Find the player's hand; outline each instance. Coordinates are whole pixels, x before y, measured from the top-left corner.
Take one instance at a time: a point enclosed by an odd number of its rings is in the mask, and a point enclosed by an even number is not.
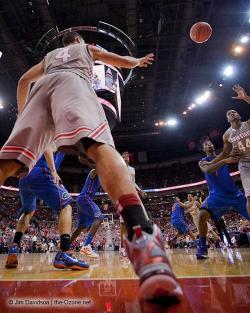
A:
[[[56,185],[60,185],[62,183],[61,179],[57,173],[56,171],[52,171],[51,174],[53,176],[54,182]]]
[[[238,84],[237,84],[233,86],[232,90],[237,93],[237,96],[231,97],[234,99],[245,100],[247,97],[247,95],[244,89],[245,88],[243,88]]]
[[[140,196],[144,199],[147,198],[147,193],[142,190],[139,192]]]
[[[210,164],[210,162],[203,160],[204,161],[199,161],[199,166],[202,167],[203,167]]]
[[[92,169],[90,173],[91,180],[92,179],[94,179],[95,178],[97,174],[96,169]]]
[[[154,55],[155,54],[151,53],[145,56],[146,57],[139,58],[139,62],[138,67],[147,67],[147,66],[152,64],[154,60]]]

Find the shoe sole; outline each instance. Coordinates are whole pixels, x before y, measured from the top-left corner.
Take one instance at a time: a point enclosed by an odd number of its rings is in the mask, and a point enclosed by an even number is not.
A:
[[[17,256],[13,255],[9,255],[11,256],[8,256],[6,261],[5,268],[8,269],[14,269],[18,267],[18,261]]]
[[[181,288],[175,279],[170,276],[166,275],[159,274],[151,276],[144,281],[142,283],[140,286],[140,297],[141,297],[148,301],[153,302],[164,302],[164,304],[170,305],[179,302],[183,296],[183,292],[182,292]]]
[[[66,266],[62,264],[53,264],[54,267],[58,269],[65,269],[80,270],[88,270],[89,268],[90,267],[86,267],[84,268],[76,265],[70,266]]]

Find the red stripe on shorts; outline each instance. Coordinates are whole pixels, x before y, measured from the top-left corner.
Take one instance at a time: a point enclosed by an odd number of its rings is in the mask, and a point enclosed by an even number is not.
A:
[[[78,128],[73,131],[65,133],[61,133],[55,136],[54,140],[56,140],[64,138],[72,138],[77,135],[82,131],[92,131],[93,129],[86,127],[80,127]]]
[[[16,153],[20,153],[24,155],[28,158],[33,161],[34,160],[36,159],[34,154],[26,148],[15,146],[4,146],[1,150],[1,152]]]
[[[95,139],[104,132],[107,127],[108,126],[106,122],[105,122],[102,124],[96,129],[87,137],[94,139]]]

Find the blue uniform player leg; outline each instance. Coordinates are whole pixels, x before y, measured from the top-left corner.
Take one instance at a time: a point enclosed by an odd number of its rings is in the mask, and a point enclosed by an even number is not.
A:
[[[234,196],[222,195],[209,195],[202,204],[200,214],[204,216],[207,221],[210,217],[216,221],[217,221],[225,214],[231,209],[235,210],[238,213],[243,217],[249,220],[247,209],[247,201],[245,196],[242,192],[237,192]],[[200,237],[199,240],[198,250],[196,255],[198,259],[202,259],[207,258],[206,254],[207,254],[206,237]],[[205,209],[208,212],[204,212]]]
[[[5,268],[9,269],[18,267],[18,256],[20,249],[20,245],[23,234],[26,230],[32,217],[35,212],[36,208],[36,196],[34,192],[30,190],[28,181],[27,177],[23,177],[25,178],[20,179],[19,183],[20,197],[22,205],[20,211],[20,215],[19,220],[16,227],[16,231],[13,242],[12,246],[10,247],[5,265]]]
[[[183,219],[177,218],[171,220],[171,223],[180,235],[187,234],[189,232],[189,228],[188,226]]]
[[[200,209],[205,209],[211,213],[211,218],[215,220],[218,220],[231,209],[235,210],[238,213],[243,217],[249,220],[249,218],[247,210],[247,200],[244,194],[240,192],[233,196],[230,197],[226,195],[215,196],[213,195],[208,196],[202,204]]]
[[[89,194],[81,194],[81,196],[77,198],[77,203],[78,223],[76,231],[72,235],[71,241],[73,242],[81,232],[85,229],[89,230],[83,246],[80,251],[84,255],[93,258],[97,258],[100,256],[92,250],[91,244],[94,237],[99,227],[103,220],[103,216],[100,209],[97,205],[91,198]]]
[[[17,233],[20,227],[21,233],[24,233],[36,209],[36,198],[42,199],[50,208],[59,213],[69,205],[70,205],[72,198],[63,185],[59,185],[55,184],[53,177],[47,169],[39,167],[35,167],[29,175],[21,179],[19,183],[20,194],[22,205],[21,212],[21,216],[17,225]],[[90,266],[86,263],[78,260],[74,257],[67,251],[59,251],[56,256],[54,262],[54,267],[62,269],[86,269]],[[11,259],[13,264],[13,249],[10,249],[12,257],[8,258],[6,264],[6,268],[11,268],[7,265],[10,263],[8,259]],[[14,239],[14,247],[15,245],[15,237]],[[19,244],[20,246],[20,239]]]
[[[77,229],[74,232],[71,237],[71,242],[73,242],[80,234],[84,229],[88,229],[88,233],[85,241],[80,251],[83,255],[94,258],[99,258],[98,254],[93,251],[91,245],[93,239],[100,225],[103,220],[103,216],[100,209],[92,199],[100,186],[100,182],[95,169],[94,169],[89,172],[81,192],[77,198],[78,223]]]

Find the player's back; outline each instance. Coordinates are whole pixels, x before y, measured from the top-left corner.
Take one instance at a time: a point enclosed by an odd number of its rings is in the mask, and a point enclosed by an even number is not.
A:
[[[213,194],[218,196],[222,195],[233,196],[239,192],[239,190],[235,184],[231,176],[230,175],[229,170],[227,165],[222,165],[216,172],[210,173],[205,173],[205,178],[206,178],[209,189],[209,194]],[[210,161],[215,158],[213,157],[206,157],[201,160],[205,161]]]
[[[45,56],[44,63],[44,73],[49,74],[59,72],[71,72],[76,74],[86,79],[91,82],[93,74],[93,60],[90,54],[88,49],[88,45],[84,44],[73,44],[65,47],[56,49],[50,52]]]
[[[184,219],[184,209],[177,203],[175,203],[172,208],[171,220],[172,219],[179,218]]]

